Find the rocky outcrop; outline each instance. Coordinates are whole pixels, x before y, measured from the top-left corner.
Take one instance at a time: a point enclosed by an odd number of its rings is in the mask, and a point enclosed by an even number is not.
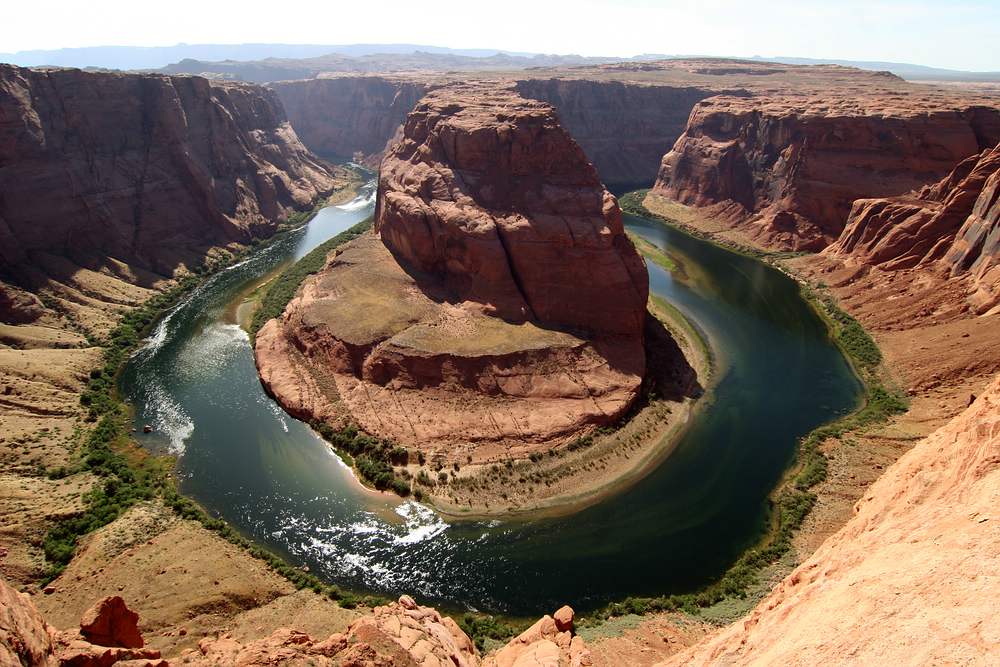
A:
[[[649,186],[656,178],[662,157],[684,131],[691,110],[697,102],[717,93],[695,85],[666,86],[617,81],[548,78],[518,80],[515,90],[524,97],[543,101],[555,107],[561,122],[593,163],[604,183],[614,190]]]
[[[445,279],[459,300],[484,304],[492,315],[514,322],[532,321],[589,333],[636,335],[641,333],[649,284],[642,260],[624,234],[620,210],[580,148],[561,127],[551,106],[526,100],[508,91],[482,87],[456,87],[430,94],[408,117],[403,138],[388,154],[381,167],[375,224],[384,244],[405,267]]]
[[[1000,503],[1000,381],[998,377],[966,411],[912,448],[874,483],[855,507],[855,516],[784,580],[745,620],[735,623],[711,639],[665,663],[669,665],[697,665],[934,664],[995,664],[1000,658],[1000,618],[993,611],[1000,561],[1000,523],[996,514]]]
[[[1000,145],[964,160],[946,178],[935,184],[901,197],[878,199],[863,199],[855,201],[841,237],[826,250],[825,254],[851,264],[891,271],[917,268],[954,278],[967,278],[970,283],[969,303],[976,312],[985,312],[1000,303]]]
[[[97,268],[115,260],[170,276],[179,265],[198,265],[209,247],[250,240],[273,233],[279,220],[293,209],[302,209],[343,181],[306,151],[293,132],[274,93],[256,86],[212,83],[199,77],[82,72],[77,70],[34,70],[2,65],[0,69],[0,254],[7,273],[22,277],[43,257],[58,256],[85,268]]]
[[[377,167],[383,153],[410,111],[433,84],[427,82],[406,80],[388,76],[347,76],[343,77],[290,81],[281,81],[270,84],[279,97],[298,136],[311,151],[330,158],[351,159],[360,154],[365,162]]]
[[[565,605],[552,616],[546,615],[495,653],[484,660],[483,667],[534,667],[539,665],[557,667],[589,667],[594,664],[592,656],[582,637],[573,633],[574,609]]]
[[[80,623],[80,631],[84,638],[93,643],[110,647],[141,648],[144,642],[138,627],[139,615],[128,608],[121,596],[111,596],[100,601],[84,613]]]
[[[103,599],[83,616],[80,631],[59,631],[49,625],[39,613],[28,595],[17,592],[0,578],[0,664],[9,665],[88,667],[107,667],[126,662],[132,667],[159,667],[167,664],[156,650],[142,649],[143,641],[136,625],[139,616],[131,611],[119,597]]]
[[[364,237],[331,258],[322,272],[307,280],[280,320],[269,322],[256,336],[257,363],[264,385],[293,415],[330,422],[354,421],[367,431],[459,462],[496,460],[502,455],[522,455],[618,417],[635,401],[644,372],[643,332],[648,285],[645,266],[623,232],[620,210],[577,144],[562,130],[550,105],[528,101],[503,88],[456,86],[430,93],[407,119],[404,135],[382,162],[375,224],[379,237]]]
[[[197,651],[188,651],[183,657],[184,663],[199,666],[246,666],[299,663],[321,666],[393,667],[536,667],[540,665],[555,667],[588,667],[594,663],[583,639],[573,634],[573,610],[567,606],[560,609],[555,618],[547,615],[495,653],[482,660],[471,640],[450,617],[442,616],[434,609],[417,605],[410,596],[403,596],[394,604],[375,608],[371,614],[355,622],[347,630],[320,641],[304,633],[284,628],[265,638],[244,644],[226,636],[202,640]]]
[[[304,633],[286,628],[279,629],[269,636],[245,644],[225,636],[202,639],[197,650],[187,652],[182,658],[185,664],[222,667],[280,664],[308,664],[317,666],[400,667],[478,667],[480,660],[474,644],[450,617],[443,617],[434,609],[417,605],[410,596],[402,596],[397,603],[375,608],[371,613],[352,624],[345,633],[337,633],[323,640],[317,640]]]
[[[714,207],[713,214],[745,229],[751,237],[765,246],[797,250],[820,250],[839,236],[855,199],[902,194],[945,176],[962,159],[1000,142],[1000,110],[947,99],[933,103],[915,96],[891,95],[880,91],[832,90],[821,96],[788,95],[708,98],[693,109],[685,132],[664,157],[653,193],[693,206]]]
[[[43,303],[35,295],[0,281],[0,323],[15,324],[24,324],[33,322],[41,317],[45,310]]]

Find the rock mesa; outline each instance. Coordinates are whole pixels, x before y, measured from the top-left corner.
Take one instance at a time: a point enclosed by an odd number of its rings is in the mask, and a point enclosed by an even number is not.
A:
[[[501,88],[456,86],[431,92],[407,118],[403,135],[382,161],[374,235],[363,237],[329,258],[325,269],[305,282],[280,319],[271,321],[257,334],[256,353],[263,383],[287,409],[299,417],[354,421],[369,433],[439,451],[450,459],[482,459],[555,441],[617,418],[635,401],[644,372],[643,332],[648,285],[645,265],[623,232],[620,209],[581,150],[559,124],[552,107]]]

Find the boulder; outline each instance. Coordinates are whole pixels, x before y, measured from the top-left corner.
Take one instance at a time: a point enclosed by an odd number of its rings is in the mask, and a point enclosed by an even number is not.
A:
[[[80,622],[80,633],[91,643],[109,647],[139,648],[143,647],[143,639],[138,627],[139,615],[130,609],[120,596],[110,596],[101,600],[84,613]]]

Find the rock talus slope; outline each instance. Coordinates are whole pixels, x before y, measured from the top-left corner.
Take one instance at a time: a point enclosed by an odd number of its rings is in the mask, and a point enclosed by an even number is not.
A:
[[[30,265],[41,266],[45,256],[58,256],[82,267],[95,268],[112,258],[169,276],[179,264],[197,265],[208,247],[270,235],[281,217],[295,209],[303,209],[339,184],[334,174],[303,147],[291,127],[274,92],[256,86],[212,83],[203,78],[84,72],[77,70],[36,70],[0,65],[0,253],[8,272],[31,278]]]
[[[644,372],[643,332],[648,284],[644,263],[624,234],[620,210],[577,145],[560,126],[550,105],[522,99],[510,90],[457,85],[430,93],[408,117],[402,139],[390,150],[382,164],[374,236],[363,237],[329,259],[325,269],[305,282],[282,316],[260,330],[255,346],[263,383],[294,415],[331,421],[350,417],[367,431],[408,444],[441,449],[447,457],[487,459],[511,447],[523,449],[558,441],[591,426],[616,420],[635,400]]]
[[[1000,586],[1000,418],[1000,381],[998,377],[967,410],[918,444],[889,468],[856,505],[854,517],[779,585],[745,620],[736,622],[711,639],[663,664],[667,665],[961,664],[986,665],[1000,661],[1000,620],[995,612],[995,592]]]

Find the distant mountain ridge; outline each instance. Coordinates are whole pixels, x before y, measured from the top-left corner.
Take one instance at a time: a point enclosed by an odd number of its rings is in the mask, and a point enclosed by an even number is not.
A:
[[[368,43],[332,45],[247,43],[243,44],[181,44],[151,47],[123,46],[84,47],[0,53],[0,61],[28,67],[45,66],[134,70],[163,70],[170,73],[213,73],[224,77],[245,78],[238,71],[237,63],[248,71],[257,71],[246,80],[258,82],[272,80],[279,74],[284,78],[310,77],[314,71],[347,71],[368,72],[401,67],[393,57],[403,58],[402,67],[437,70],[448,69],[488,70],[676,59],[693,57],[689,55],[644,53],[630,57],[563,55],[510,51],[499,49],[462,49],[414,44],[376,44]],[[741,59],[792,64],[835,64],[870,70],[889,71],[905,79],[980,82],[1000,82],[1000,71],[978,72],[949,69],[908,63],[780,56],[770,57],[755,56]],[[275,67],[284,71],[268,71]]]

